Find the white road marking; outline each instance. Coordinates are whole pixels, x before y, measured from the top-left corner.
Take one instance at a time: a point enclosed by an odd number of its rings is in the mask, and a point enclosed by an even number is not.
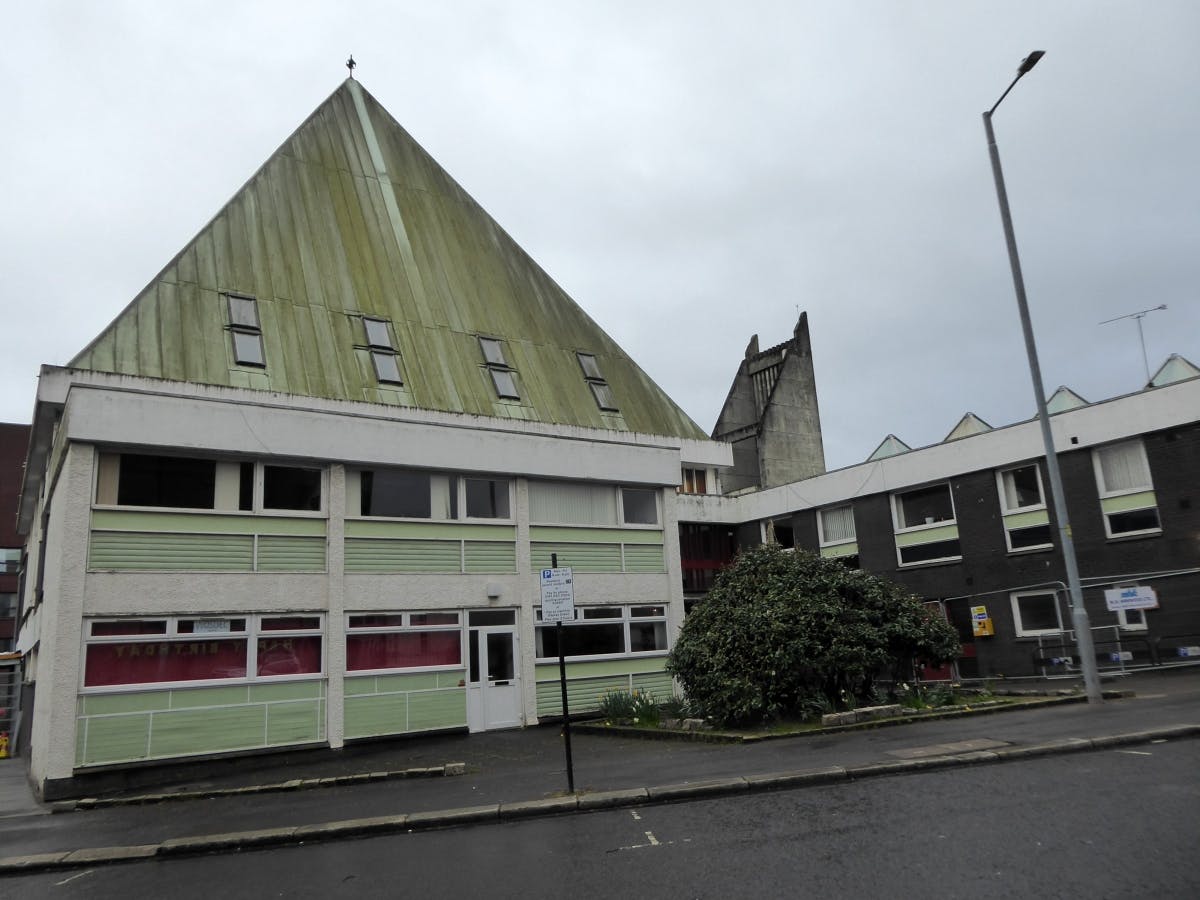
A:
[[[631,814],[634,820],[640,820],[641,818],[640,814],[635,810],[631,810]]]
[[[1153,755],[1152,753],[1143,751],[1127,750],[1119,750],[1115,752],[1123,753],[1131,755],[1138,755],[1149,756]]]
[[[56,883],[56,886],[62,886],[74,880],[90,874],[92,870],[86,870],[76,874]]]
[[[652,832],[646,830],[645,834],[651,846],[657,846],[661,844],[655,837]]]

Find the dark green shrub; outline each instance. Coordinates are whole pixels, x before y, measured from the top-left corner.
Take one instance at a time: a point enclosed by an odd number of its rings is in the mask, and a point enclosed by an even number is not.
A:
[[[668,661],[668,669],[681,683],[687,696],[715,717],[733,725],[805,713],[821,707],[840,708],[872,701],[875,679],[886,674],[896,681],[909,677],[915,659],[936,665],[956,657],[960,648],[956,634],[943,618],[931,615],[918,598],[894,583],[804,551],[784,551],[773,544],[742,552],[719,577],[706,599],[689,614]]]

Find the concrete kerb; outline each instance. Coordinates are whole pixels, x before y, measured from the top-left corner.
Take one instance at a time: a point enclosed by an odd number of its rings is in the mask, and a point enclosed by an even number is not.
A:
[[[1200,724],[1183,724],[1169,727],[1087,739],[1071,738],[1027,746],[918,759],[892,761],[849,767],[833,766],[817,769],[684,783],[654,787],[580,794],[562,797],[288,827],[177,838],[157,844],[91,848],[0,859],[0,877],[63,869],[247,849],[254,849],[401,832],[410,832],[652,804],[676,802],[769,790],[788,790],[843,781],[1030,758],[1035,756],[1103,749],[1160,740],[1200,736]]]
[[[293,779],[282,782],[227,788],[159,793],[107,798],[83,798],[76,800],[61,801],[51,804],[51,811],[57,813],[108,808],[121,806],[154,804],[168,802],[325,788],[399,779],[461,776],[466,773],[466,764],[462,762],[451,762],[440,766],[424,767],[319,778]]]

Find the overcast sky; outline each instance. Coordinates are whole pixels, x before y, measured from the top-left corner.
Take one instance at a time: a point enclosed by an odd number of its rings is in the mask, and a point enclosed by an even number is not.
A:
[[[1200,2],[841,1],[637,2],[415,2],[47,2],[8,5],[0,70],[7,93],[0,156],[1,421],[29,421],[40,363],[64,364],[109,322],[346,76],[343,61],[353,51],[362,83],[703,428],[710,430],[752,333],[767,347],[788,339],[800,309],[809,314],[828,468],[861,462],[890,431],[915,447],[940,441],[968,409],[996,427],[1032,416],[1034,406],[981,119],[1033,48],[1048,54],[1006,99],[995,120],[1048,393],[1064,383],[1093,401],[1137,390],[1146,380],[1135,321],[1098,322],[1167,303],[1142,319],[1152,371],[1172,351],[1200,362]]]

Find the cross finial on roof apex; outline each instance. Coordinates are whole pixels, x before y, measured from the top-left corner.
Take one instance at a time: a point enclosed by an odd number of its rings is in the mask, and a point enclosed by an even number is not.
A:
[[[351,53],[345,64],[348,69],[350,73],[350,78],[354,78],[354,69],[357,65]]]

